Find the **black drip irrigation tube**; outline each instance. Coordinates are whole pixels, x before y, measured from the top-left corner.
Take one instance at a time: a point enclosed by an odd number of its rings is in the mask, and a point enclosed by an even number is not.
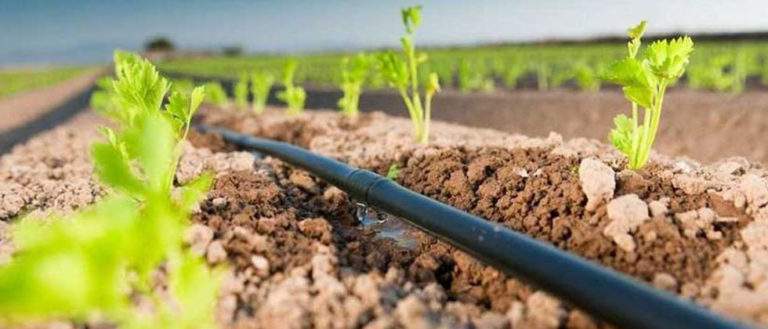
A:
[[[548,244],[416,193],[370,171],[356,168],[287,143],[254,137],[221,128],[199,125],[198,130],[221,135],[225,141],[245,149],[270,155],[308,171],[347,192],[352,198],[390,213],[472,255],[478,259],[506,273],[523,279],[618,327],[637,329],[655,329],[750,328],[745,325],[719,316],[693,303],[666,292],[651,287],[627,276],[568,253]]]

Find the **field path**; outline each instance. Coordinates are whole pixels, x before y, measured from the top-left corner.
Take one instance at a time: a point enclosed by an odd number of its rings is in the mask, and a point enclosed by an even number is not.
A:
[[[58,84],[40,89],[23,92],[0,99],[0,132],[4,132],[16,127],[27,123],[59,105],[77,93],[82,91],[91,86],[99,76],[104,73],[104,68],[96,68],[86,71],[81,75]]]
[[[67,81],[45,88],[19,93],[0,100],[0,153],[6,152],[14,145],[27,139],[37,133],[49,129],[74,115],[80,110],[88,106],[89,92],[97,79],[105,73],[106,68],[95,68]],[[57,112],[51,111],[57,108]]]

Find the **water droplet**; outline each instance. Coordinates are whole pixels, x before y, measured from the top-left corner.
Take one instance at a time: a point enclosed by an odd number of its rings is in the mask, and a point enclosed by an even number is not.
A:
[[[368,209],[367,205],[364,203],[359,202],[357,203],[356,204],[356,212],[355,210],[356,217],[359,222],[363,224],[366,224]]]

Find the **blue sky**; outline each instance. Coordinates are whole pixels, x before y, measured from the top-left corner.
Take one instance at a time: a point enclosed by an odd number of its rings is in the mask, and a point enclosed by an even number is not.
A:
[[[303,0],[261,1],[225,0],[213,1],[199,0],[0,0],[0,65],[59,62],[79,63],[108,61],[114,48],[139,49],[145,40],[154,35],[169,36],[178,46],[192,48],[216,48],[227,45],[241,45],[249,51],[300,52],[378,47],[396,45],[401,31],[399,7],[421,3],[424,7],[424,23],[417,36],[417,43],[434,45],[447,45],[507,41],[526,41],[553,38],[582,38],[623,33],[624,29],[642,19],[650,20],[649,32],[699,32],[768,30],[768,1],[754,0],[697,0],[594,1],[559,0],[517,1],[487,0],[464,1],[446,0],[403,1]]]

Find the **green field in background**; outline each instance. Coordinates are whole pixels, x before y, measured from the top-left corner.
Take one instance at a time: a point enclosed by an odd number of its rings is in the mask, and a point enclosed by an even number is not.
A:
[[[89,68],[86,67],[50,67],[52,68],[8,69],[0,69],[0,98],[21,92],[47,87],[72,78],[81,74]]]
[[[421,77],[426,78],[428,72],[437,72],[443,86],[459,88],[464,91],[487,90],[495,88],[516,89],[523,83],[541,89],[557,88],[569,83],[575,88],[594,90],[594,84],[608,65],[626,54],[626,43],[596,43],[592,44],[555,44],[487,46],[427,49],[428,61],[419,67]],[[737,92],[742,90],[748,78],[758,78],[764,85],[768,84],[768,42],[758,41],[706,41],[696,43],[689,70],[683,78],[685,84],[693,88]],[[267,71],[279,78],[287,56],[271,55],[254,55],[252,56],[230,57],[219,56],[192,58],[179,58],[158,63],[161,70],[198,76],[236,78],[245,73],[256,71]],[[326,53],[293,56],[300,62],[296,78],[298,82],[322,86],[336,86],[340,80],[340,60],[351,53]],[[383,81],[373,70],[367,82],[367,88],[385,88]]]

